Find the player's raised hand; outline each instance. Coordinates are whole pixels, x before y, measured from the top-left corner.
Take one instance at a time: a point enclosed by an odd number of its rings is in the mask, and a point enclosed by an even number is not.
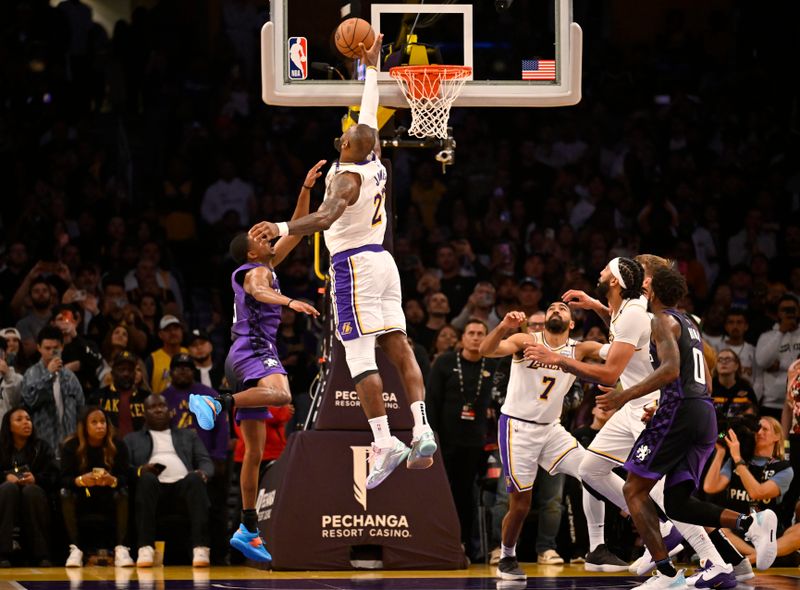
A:
[[[517,328],[521,326],[527,322],[527,318],[524,312],[516,311],[511,311],[506,314],[502,321],[504,327],[508,329],[512,329]]]
[[[311,168],[307,174],[303,183],[304,188],[312,188],[317,180],[322,174],[321,169],[327,162],[327,160],[320,160]]]
[[[562,296],[562,300],[574,309],[592,309],[596,307],[599,302],[581,290],[572,289],[565,292]]]
[[[318,310],[311,305],[301,300],[294,299],[289,302],[288,307],[296,312],[304,313],[313,317],[317,317],[320,315]]]
[[[524,358],[527,360],[539,362],[540,364],[553,365],[558,363],[562,357],[561,355],[552,351],[542,344],[537,343],[527,345],[524,351]]]
[[[366,48],[363,43],[359,43],[358,49],[362,63],[368,66],[377,66],[380,55],[380,51],[384,34],[379,34],[375,36],[373,44],[370,48]]]
[[[248,232],[249,237],[255,241],[269,241],[275,238],[279,237],[279,232],[276,224],[268,221],[263,221],[254,225]]]

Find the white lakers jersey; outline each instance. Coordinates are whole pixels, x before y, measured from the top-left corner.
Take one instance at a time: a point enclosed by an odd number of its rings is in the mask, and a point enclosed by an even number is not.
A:
[[[565,372],[554,366],[542,365],[535,361],[512,358],[510,374],[505,402],[500,411],[510,417],[541,423],[555,423],[560,417],[564,398],[574,383],[576,376]],[[569,338],[566,344],[558,348],[551,348],[544,340],[542,331],[532,335],[536,342],[544,344],[551,350],[569,358],[574,358],[576,341]]]
[[[650,356],[651,316],[647,311],[647,300],[643,297],[636,299],[624,300],[618,313],[611,317],[609,332],[609,340],[611,344],[616,340],[630,344],[635,347],[634,353],[620,376],[620,381],[623,389],[627,389],[641,382],[653,372],[653,368]],[[660,392],[656,391],[628,402],[632,408],[641,408],[658,400]]]
[[[356,202],[346,208],[344,213],[324,233],[325,242],[331,255],[369,244],[382,245],[387,222],[386,218],[385,201],[387,172],[376,153],[372,152],[366,161],[358,163],[346,163],[334,162],[326,176],[326,200],[332,179],[338,174],[345,172],[355,173],[361,176],[360,194]]]

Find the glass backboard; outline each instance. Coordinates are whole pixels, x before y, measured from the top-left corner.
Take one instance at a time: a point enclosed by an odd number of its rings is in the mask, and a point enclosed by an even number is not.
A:
[[[456,102],[455,106],[563,106],[577,103],[580,99],[582,35],[580,27],[572,21],[572,0],[481,0],[439,3],[320,0],[270,0],[270,20],[262,28],[262,78],[263,100],[269,104],[293,106],[348,106],[360,103],[362,88],[358,61],[343,57],[334,47],[333,32],[345,18],[358,17],[368,20],[376,31],[384,34],[380,81],[382,106],[408,107],[395,81],[388,76],[388,67],[417,62],[422,54],[429,63],[472,66],[473,72]]]

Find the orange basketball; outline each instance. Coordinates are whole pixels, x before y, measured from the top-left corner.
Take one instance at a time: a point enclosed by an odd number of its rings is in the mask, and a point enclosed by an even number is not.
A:
[[[375,38],[375,34],[369,22],[360,18],[350,18],[340,23],[335,32],[334,37],[335,44],[339,52],[346,57],[351,58],[355,58],[359,56],[358,44],[362,42],[367,49],[371,47]]]

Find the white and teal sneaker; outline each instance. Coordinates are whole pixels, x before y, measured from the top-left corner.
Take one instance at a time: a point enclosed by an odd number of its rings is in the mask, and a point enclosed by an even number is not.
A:
[[[410,449],[401,441],[392,435],[392,446],[387,448],[380,448],[373,442],[369,458],[369,473],[366,480],[366,489],[374,489],[388,477],[396,467],[408,457]]]
[[[684,590],[688,588],[686,581],[684,570],[679,570],[675,577],[669,577],[656,570],[653,574],[644,584],[635,587],[631,590]]]
[[[757,569],[762,570],[768,569],[774,561],[777,555],[777,516],[772,510],[768,509],[759,512],[753,512],[751,515],[753,520],[745,535],[745,539],[751,541],[756,551],[756,565]]]
[[[409,469],[428,469],[433,463],[433,456],[437,449],[435,438],[433,431],[429,430],[412,440],[410,452],[407,459],[406,466]]]

